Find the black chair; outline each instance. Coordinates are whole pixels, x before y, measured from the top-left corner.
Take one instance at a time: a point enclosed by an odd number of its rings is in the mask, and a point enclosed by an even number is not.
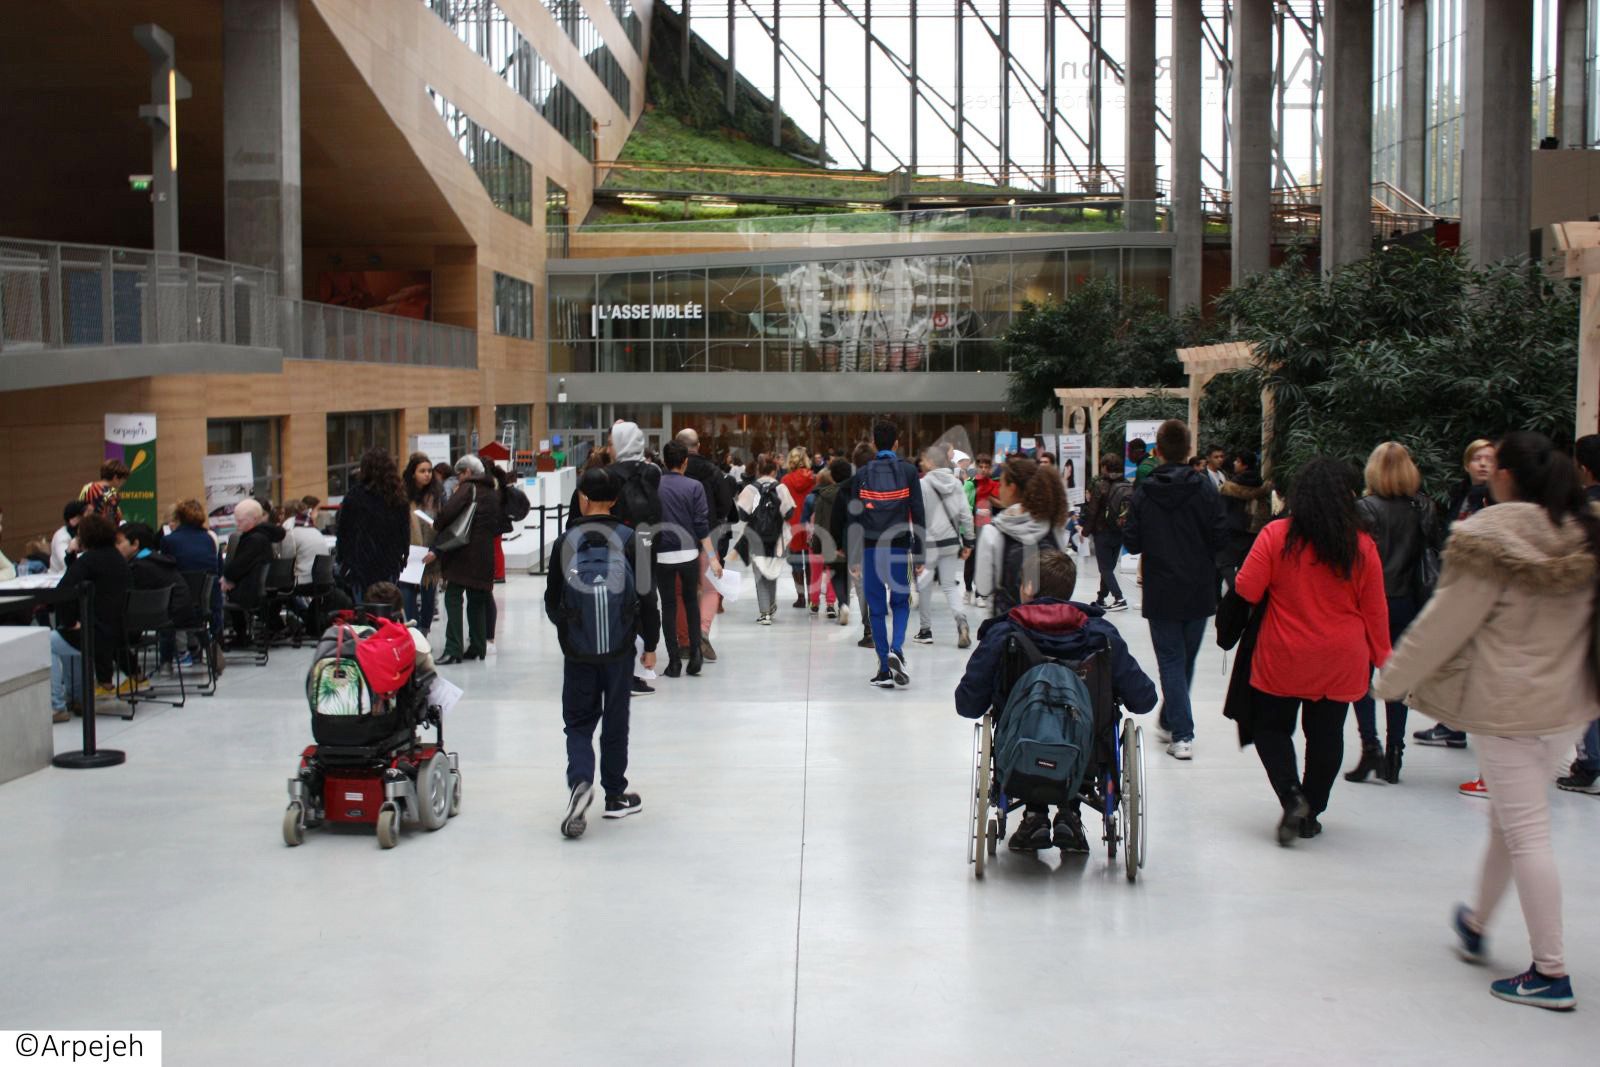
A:
[[[170,614],[171,586],[149,589],[131,589],[127,591],[123,619],[123,638],[117,659],[124,681],[118,685],[119,691],[125,689],[123,699],[128,709],[123,719],[132,719],[139,702],[155,702],[181,707],[185,701],[181,673],[178,678],[179,694],[177,701],[158,692],[148,680],[154,672],[149,668],[153,653],[159,669],[160,638],[163,633],[175,633],[175,628]]]
[[[336,588],[333,557],[329,554],[314,556],[310,582],[307,588],[310,604],[307,614],[307,624],[313,634],[320,635],[326,628],[328,624],[327,598]]]
[[[264,639],[273,644],[288,642],[295,648],[299,648],[305,633],[305,622],[295,609],[294,600],[297,592],[295,580],[295,560],[291,557],[272,560],[267,566],[266,594],[262,604],[261,617]]]
[[[223,668],[220,635],[212,633],[212,602],[215,595],[218,579],[215,574],[201,571],[191,571],[180,573],[189,588],[191,598],[202,620],[200,627],[189,631],[190,636],[198,634],[206,680],[197,687],[197,692],[206,697],[214,695],[218,678]],[[177,666],[179,671],[183,669],[181,663]]]
[[[224,649],[230,651],[239,648],[250,649],[256,666],[264,666],[268,664],[270,648],[261,612],[268,601],[268,574],[270,567],[270,563],[261,565],[234,590],[235,596],[224,600],[225,627],[231,630],[231,640],[225,634]]]

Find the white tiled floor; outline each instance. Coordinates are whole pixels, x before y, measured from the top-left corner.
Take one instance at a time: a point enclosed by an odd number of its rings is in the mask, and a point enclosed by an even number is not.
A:
[[[980,884],[964,861],[972,726],[954,715],[949,697],[963,664],[941,607],[935,647],[911,646],[912,689],[891,693],[868,688],[872,654],[854,647],[858,634],[784,606],[773,629],[754,627],[749,605],[731,607],[714,633],[722,660],[634,705],[631,776],[647,811],[568,843],[556,832],[564,797],[558,650],[538,604],[543,580],[518,577],[502,589],[499,657],[448,671],[468,692],[448,726],[467,783],[463,815],[437,834],[410,833],[393,852],[379,852],[370,834],[317,832],[293,851],[278,838],[285,780],[309,734],[301,682],[310,652],[275,651],[270,668],[231,667],[216,698],[102,723],[102,740],[129,752],[126,766],[88,773],[51,769],[0,787],[0,1027],[163,1029],[168,1064],[411,1063],[803,1064],[1117,1061],[1132,1063],[1585,1063],[1594,1045],[1593,999],[1567,1018],[1494,1002],[1486,981],[1522,969],[1530,955],[1514,901],[1497,917],[1490,973],[1454,961],[1444,920],[1472,885],[1485,808],[1453,788],[1475,772],[1472,754],[1411,747],[1402,787],[1337,785],[1323,838],[1283,851],[1273,843],[1275,804],[1252,750],[1240,753],[1219,710],[1225,664],[1214,646],[1201,653],[1196,761],[1180,766],[1150,741],[1150,865],[1136,887],[1096,854],[1086,861],[1001,854]],[[1567,945],[1579,998],[1600,997],[1600,916],[1592,905],[1600,867],[1600,799],[1562,794],[1555,799],[1557,841],[1568,894]],[[1153,673],[1146,632],[1135,611],[1113,617]],[[56,727],[58,748],[76,747],[75,725]]]

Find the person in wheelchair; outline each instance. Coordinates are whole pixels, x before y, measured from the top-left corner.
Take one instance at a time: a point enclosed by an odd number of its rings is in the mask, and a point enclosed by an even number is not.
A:
[[[978,641],[955,693],[956,710],[961,716],[978,720],[992,708],[998,713],[1005,705],[1018,673],[1008,670],[1007,638],[1019,631],[1027,636],[1046,657],[1079,661],[1104,646],[1108,650],[1112,689],[1117,702],[1135,714],[1147,714],[1157,703],[1157,690],[1127,648],[1117,629],[1103,618],[1104,609],[1070,600],[1077,580],[1077,566],[1071,555],[1048,549],[1039,555],[1037,589],[1025,579],[1021,589],[1021,604],[1004,615],[986,620],[978,630]],[[1029,805],[1007,845],[1012,851],[1036,851],[1054,846],[1071,853],[1087,853],[1088,847],[1076,801],[1059,808],[1053,825],[1046,805]]]
[[[405,618],[403,592],[395,583],[384,581],[371,584],[365,591],[363,608],[382,608],[384,616],[406,625],[416,649],[413,678],[428,679],[435,673],[435,666],[428,639],[418,628],[415,620]]]

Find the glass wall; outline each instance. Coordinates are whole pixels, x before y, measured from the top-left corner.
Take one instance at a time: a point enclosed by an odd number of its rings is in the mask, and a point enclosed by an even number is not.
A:
[[[551,372],[886,372],[1006,370],[997,341],[1024,303],[1058,299],[1096,274],[1167,297],[1170,275],[1170,249],[1115,247],[1064,251],[919,256],[592,274],[550,274],[548,287]]]
[[[468,407],[429,408],[429,434],[449,434],[450,442],[449,453],[453,460],[470,451],[471,436],[475,426],[475,409]]]
[[[496,272],[494,276],[494,311],[495,333],[525,339],[533,339],[533,286],[528,282]]]
[[[275,503],[282,503],[281,437],[279,419],[207,420],[207,455],[249,453],[252,457],[253,482],[252,495],[259,499]]]
[[[568,194],[564,187],[547,177],[545,219],[548,257],[564,258],[570,256],[570,220]]]
[[[641,27],[640,19],[630,0],[609,0],[609,6],[621,24],[635,52],[641,56],[643,55]]]
[[[1373,120],[1372,133],[1373,179],[1400,187],[1402,129],[1402,103],[1404,52],[1403,44],[1404,0],[1380,0],[1375,6]]]
[[[462,154],[472,167],[493,203],[503,211],[530,225],[532,221],[532,167],[526,160],[429,86],[428,93]]]
[[[587,159],[592,154],[593,118],[558,79],[554,71],[523,35],[504,10],[491,0],[424,0],[431,10],[516,91],[537,110]]]
[[[545,7],[562,27],[596,75],[624,112],[630,112],[631,82],[603,39],[598,29],[579,0],[543,0]]]
[[[512,451],[533,449],[532,432],[532,406],[528,404],[514,404],[512,405],[496,405],[495,416],[494,440],[501,440],[507,423],[513,424],[513,438]]]
[[[342,496],[348,489],[358,470],[362,455],[370,448],[382,447],[396,454],[395,413],[391,411],[329,413],[327,421],[328,492],[330,496]]]
[[[872,425],[884,416],[895,422],[900,431],[901,455],[912,456],[934,443],[946,443],[971,455],[992,453],[995,431],[1023,427],[1004,412],[970,412],[936,413],[907,411],[880,413],[757,412],[751,413],[673,411],[674,430],[692,426],[700,435],[702,452],[720,460],[730,448],[747,457],[763,452],[784,452],[793,447],[804,447],[810,452],[839,450],[848,458],[857,444],[870,441]]]

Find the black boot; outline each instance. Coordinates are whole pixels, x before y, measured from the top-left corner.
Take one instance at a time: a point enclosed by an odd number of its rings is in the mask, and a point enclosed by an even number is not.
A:
[[[1344,775],[1345,780],[1354,783],[1365,782],[1369,776],[1375,773],[1380,781],[1386,781],[1386,763],[1382,750],[1376,741],[1368,742],[1363,741],[1360,759],[1356,766]]]
[[[703,663],[703,656],[700,648],[697,645],[690,654],[687,665],[686,673],[691,676],[696,676],[700,675]]]
[[[1385,754],[1382,776],[1385,781],[1390,784],[1399,784],[1403,759],[1404,743],[1399,741],[1390,741]]]
[[[1299,836],[1302,825],[1311,815],[1310,806],[1303,792],[1297,788],[1282,802],[1283,814],[1277,829],[1277,839],[1280,846],[1287,847]]]
[[[671,656],[664,671],[666,677],[676,678],[680,676],[682,672],[682,667],[681,660],[675,656]]]

